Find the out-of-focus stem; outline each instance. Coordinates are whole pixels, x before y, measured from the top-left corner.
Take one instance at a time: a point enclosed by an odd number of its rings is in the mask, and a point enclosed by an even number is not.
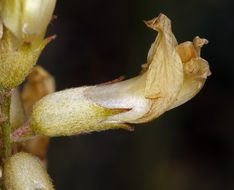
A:
[[[4,92],[3,97],[1,108],[3,118],[3,122],[1,124],[2,129],[3,147],[3,153],[2,158],[4,162],[11,154],[12,146],[11,142],[11,138],[10,119],[10,105],[11,97],[10,93],[5,93]]]
[[[3,184],[0,186],[1,190],[7,190],[4,184]]]

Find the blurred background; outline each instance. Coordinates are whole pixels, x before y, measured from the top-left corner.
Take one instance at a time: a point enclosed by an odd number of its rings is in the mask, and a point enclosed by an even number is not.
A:
[[[202,91],[193,99],[187,103],[166,113],[150,123],[138,125],[133,125],[136,131],[132,132],[120,130],[114,130],[71,137],[58,137],[51,140],[48,155],[48,169],[57,190],[169,190],[229,190],[234,189],[234,53],[234,0],[179,0],[175,1],[165,0],[120,0],[116,1],[104,0],[80,0],[72,1],[58,0],[55,13],[59,17],[50,24],[48,35],[57,34],[56,40],[49,44],[40,57],[39,63],[55,77],[58,90],[85,85],[95,84],[112,80],[124,75],[128,78],[135,76],[139,73],[141,64],[145,63],[148,50],[157,33],[146,27],[142,21],[151,19],[161,12],[167,15],[171,19],[173,31],[178,41],[182,42],[193,39],[196,35],[208,39],[210,43],[202,49],[202,57],[209,62],[212,74],[208,79]]]

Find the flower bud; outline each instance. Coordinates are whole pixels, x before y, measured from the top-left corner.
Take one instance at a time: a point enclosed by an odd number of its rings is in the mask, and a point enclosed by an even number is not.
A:
[[[4,174],[3,174],[5,185],[8,190],[34,190],[38,189],[43,190],[52,190],[54,189],[50,178],[47,173],[45,169],[38,158],[27,153],[21,152],[10,157],[7,161],[4,166]]]
[[[33,106],[32,114],[30,118],[30,126],[35,133],[50,136],[73,135],[84,133],[88,133],[94,131],[99,131],[108,129],[113,128],[124,128],[128,129],[130,128],[126,125],[113,122],[106,122],[106,118],[112,115],[130,110],[128,109],[107,109],[97,105],[85,97],[84,96],[84,92],[90,87],[83,87],[79,88],[66,90],[48,95],[43,98],[39,101]]]
[[[201,88],[204,84],[206,79],[210,74],[208,63],[200,57],[200,49],[207,41],[196,36],[193,42],[186,42],[178,45],[177,41],[172,32],[170,20],[164,15],[160,14],[159,16],[149,21],[145,22],[147,26],[159,32],[155,41],[151,46],[148,55],[146,64],[142,65],[142,71],[139,76],[123,81],[119,80],[105,84],[86,87],[82,87],[59,92],[46,96],[34,105],[30,122],[31,127],[35,133],[53,136],[66,135],[70,135],[122,126],[126,127],[125,123],[141,123],[148,122],[158,117],[166,111],[182,104],[192,98]]]

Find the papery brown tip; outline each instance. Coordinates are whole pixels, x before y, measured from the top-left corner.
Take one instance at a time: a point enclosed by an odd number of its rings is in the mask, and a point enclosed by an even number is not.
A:
[[[197,36],[193,39],[193,43],[196,48],[198,47],[202,48],[200,47],[204,47],[202,46],[205,45],[209,43],[207,39],[203,38],[201,38],[198,36]]]
[[[193,44],[195,48],[198,55],[199,56],[200,56],[200,52],[202,47],[206,44],[208,44],[208,40],[207,40],[203,38],[198,37],[200,36],[196,36],[193,40]]]
[[[171,29],[170,30],[171,26],[171,22],[169,18],[165,15],[161,13],[157,16],[159,17],[156,17],[148,21],[143,21],[147,26],[148,27],[154,30],[159,31],[157,30],[162,30],[166,28],[168,28],[170,31]]]

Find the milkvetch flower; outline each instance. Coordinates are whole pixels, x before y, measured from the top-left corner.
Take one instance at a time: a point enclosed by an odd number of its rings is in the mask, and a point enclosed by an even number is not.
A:
[[[134,78],[123,81],[119,80],[104,84],[99,85],[82,87],[66,90],[49,95],[43,98],[34,105],[30,121],[30,126],[35,133],[51,136],[70,135],[119,127],[128,128],[125,123],[141,123],[148,122],[158,117],[165,112],[184,103],[193,97],[201,89],[210,73],[208,63],[200,57],[200,49],[208,41],[195,36],[193,42],[185,42],[178,45],[177,41],[172,32],[170,20],[164,15],[160,14],[159,16],[149,21],[145,22],[147,26],[158,32],[155,42],[151,46],[148,55],[146,64],[142,64],[142,70],[140,74]]]
[[[34,190],[38,189],[43,190],[54,190],[53,185],[50,178],[45,169],[38,158],[30,154],[22,152],[15,154],[9,158],[6,162],[4,166],[4,174],[3,172],[4,181],[5,185],[8,190]]]
[[[41,52],[47,43],[53,39],[54,39],[54,36],[46,39],[44,39],[45,32],[48,25],[52,17],[52,14],[55,6],[56,0],[0,0],[1,29],[1,33],[0,62],[0,83],[3,87],[8,88],[13,88],[17,86],[22,83],[25,78],[29,73],[35,64]]]
[[[6,28],[11,31],[12,34],[19,40],[35,43],[40,44],[43,39],[48,25],[51,20],[56,1],[57,0],[1,0],[1,15],[2,21]]]

